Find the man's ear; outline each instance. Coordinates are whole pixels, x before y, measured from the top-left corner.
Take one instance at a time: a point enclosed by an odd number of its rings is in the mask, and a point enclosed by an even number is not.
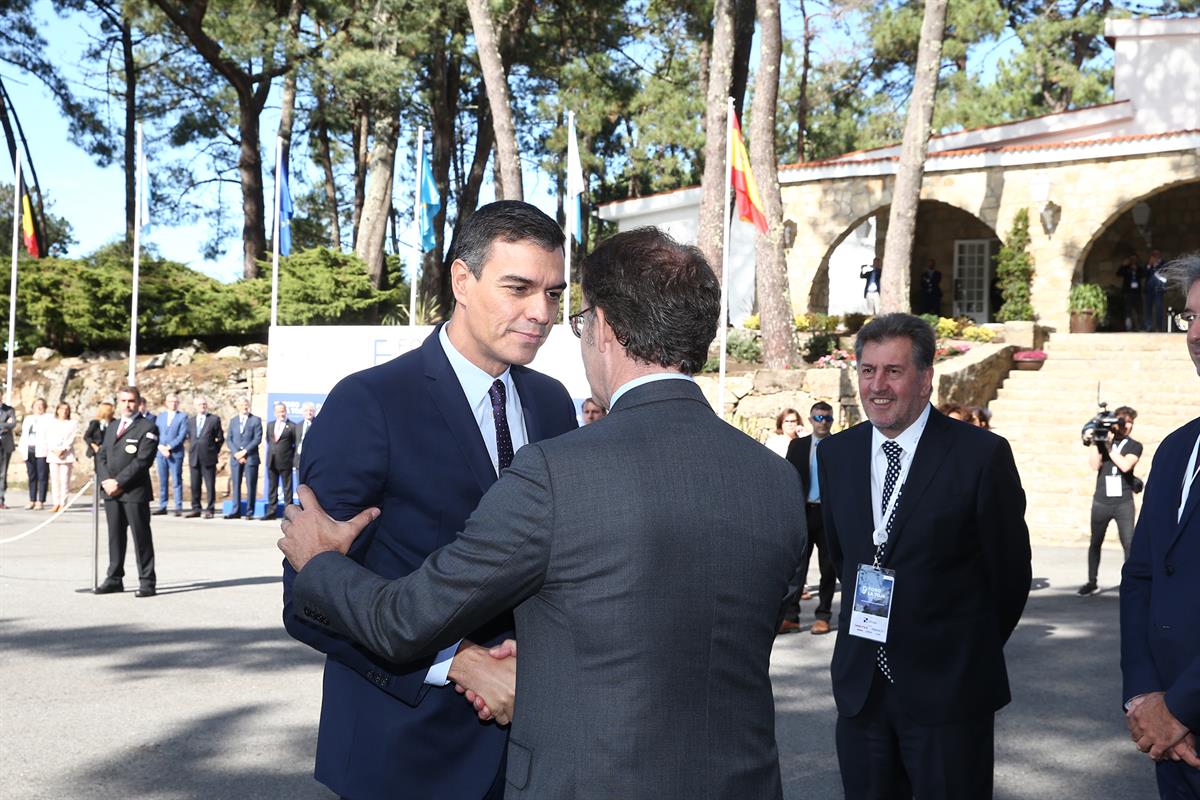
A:
[[[466,296],[466,291],[470,281],[476,280],[468,265],[461,259],[455,259],[452,263],[450,268],[451,272],[451,286],[454,296],[456,304],[461,305],[465,305],[464,301]]]
[[[598,352],[605,352],[617,343],[611,327],[608,323],[604,310],[600,307],[595,307],[592,313],[592,333]]]

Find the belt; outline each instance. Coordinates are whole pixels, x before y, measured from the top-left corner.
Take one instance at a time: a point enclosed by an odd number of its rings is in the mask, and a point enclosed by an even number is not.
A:
[[[813,508],[819,508],[821,504],[820,505],[820,501],[813,502],[811,501],[806,501],[806,507]]]

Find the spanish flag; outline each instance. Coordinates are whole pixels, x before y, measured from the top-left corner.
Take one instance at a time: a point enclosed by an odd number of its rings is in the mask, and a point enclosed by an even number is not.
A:
[[[23,241],[26,249],[30,256],[37,258],[41,257],[40,237],[36,224],[30,196],[22,178],[21,187],[21,228]]]
[[[736,116],[731,113],[732,120],[731,143],[732,156],[731,163],[731,181],[735,192],[736,206],[739,219],[753,223],[760,233],[767,234],[768,224],[759,192],[751,170],[749,157],[741,134],[740,125]]]

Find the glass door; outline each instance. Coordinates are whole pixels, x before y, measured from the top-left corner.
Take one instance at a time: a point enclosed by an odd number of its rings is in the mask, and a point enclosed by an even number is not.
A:
[[[956,317],[967,316],[980,325],[988,321],[988,308],[991,265],[991,241],[981,240],[955,240],[954,275],[954,295],[953,312]]]

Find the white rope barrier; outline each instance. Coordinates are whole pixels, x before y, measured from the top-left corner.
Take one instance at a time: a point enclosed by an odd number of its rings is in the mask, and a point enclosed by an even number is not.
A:
[[[61,509],[50,517],[29,530],[15,536],[6,539],[0,540],[0,545],[11,543],[27,537],[37,532],[54,521],[69,509],[80,496],[91,487],[94,479],[89,479],[81,489],[72,497],[68,501]]]

